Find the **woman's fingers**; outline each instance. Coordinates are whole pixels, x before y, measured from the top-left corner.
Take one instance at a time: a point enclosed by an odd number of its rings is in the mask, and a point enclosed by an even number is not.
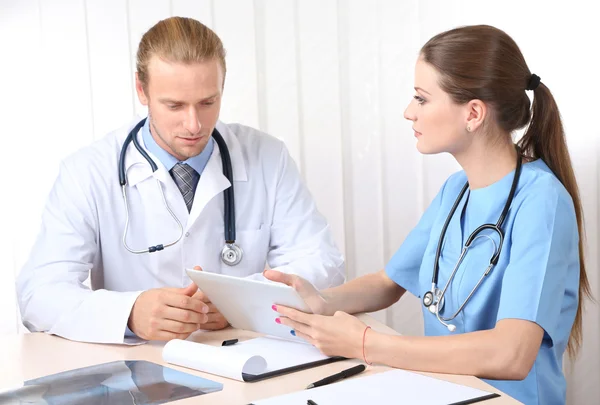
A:
[[[295,331],[295,336],[299,337],[303,339],[309,343],[314,346],[316,346],[316,342],[309,336],[298,331]]]
[[[285,284],[289,286],[293,286],[294,281],[298,276],[278,271],[278,270],[269,269],[263,271],[263,276],[269,280]]]
[[[310,325],[312,321],[316,315],[304,313],[304,312],[291,308],[280,305],[274,305],[273,308],[274,310],[282,315],[295,321]]]
[[[280,324],[290,327],[294,330],[308,336],[312,339],[312,328],[308,325],[298,322],[295,321],[285,317],[280,317],[276,319],[278,319]]]

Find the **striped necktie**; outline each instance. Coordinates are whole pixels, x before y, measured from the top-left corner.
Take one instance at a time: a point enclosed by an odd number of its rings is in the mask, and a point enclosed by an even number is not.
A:
[[[171,170],[170,172],[173,179],[177,185],[183,197],[189,213],[190,213],[193,202],[195,192],[200,176],[191,166],[183,163],[177,163]]]

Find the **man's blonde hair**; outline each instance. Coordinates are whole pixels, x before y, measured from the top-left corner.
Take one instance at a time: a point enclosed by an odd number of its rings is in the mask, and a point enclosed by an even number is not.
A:
[[[136,63],[138,78],[146,90],[149,82],[148,64],[153,56],[172,62],[176,62],[188,64],[207,61],[215,58],[221,64],[223,71],[223,79],[225,78],[226,66],[225,57],[226,53],[221,40],[211,29],[194,19],[182,17],[173,17],[160,21],[147,31],[143,36],[138,47]]]

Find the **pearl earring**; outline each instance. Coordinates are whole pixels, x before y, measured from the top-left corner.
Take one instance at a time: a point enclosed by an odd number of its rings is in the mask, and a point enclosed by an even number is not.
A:
[[[467,131],[470,132],[471,132],[471,127],[469,126],[467,126]]]

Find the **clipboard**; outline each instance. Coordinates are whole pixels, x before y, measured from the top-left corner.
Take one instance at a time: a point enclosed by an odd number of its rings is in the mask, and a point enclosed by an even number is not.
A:
[[[342,356],[330,357],[323,354],[315,347],[307,343],[303,343],[270,336],[256,338],[225,346],[214,346],[191,341],[174,339],[168,342],[163,349],[163,360],[169,363],[244,382],[255,382],[278,376],[316,367],[346,359]]]
[[[264,373],[258,374],[254,374],[242,373],[242,377],[245,382],[256,382],[283,375],[311,368],[317,367],[339,361],[346,360],[348,359],[344,357],[336,356],[331,358],[306,363],[298,365],[277,370],[269,371]]]

